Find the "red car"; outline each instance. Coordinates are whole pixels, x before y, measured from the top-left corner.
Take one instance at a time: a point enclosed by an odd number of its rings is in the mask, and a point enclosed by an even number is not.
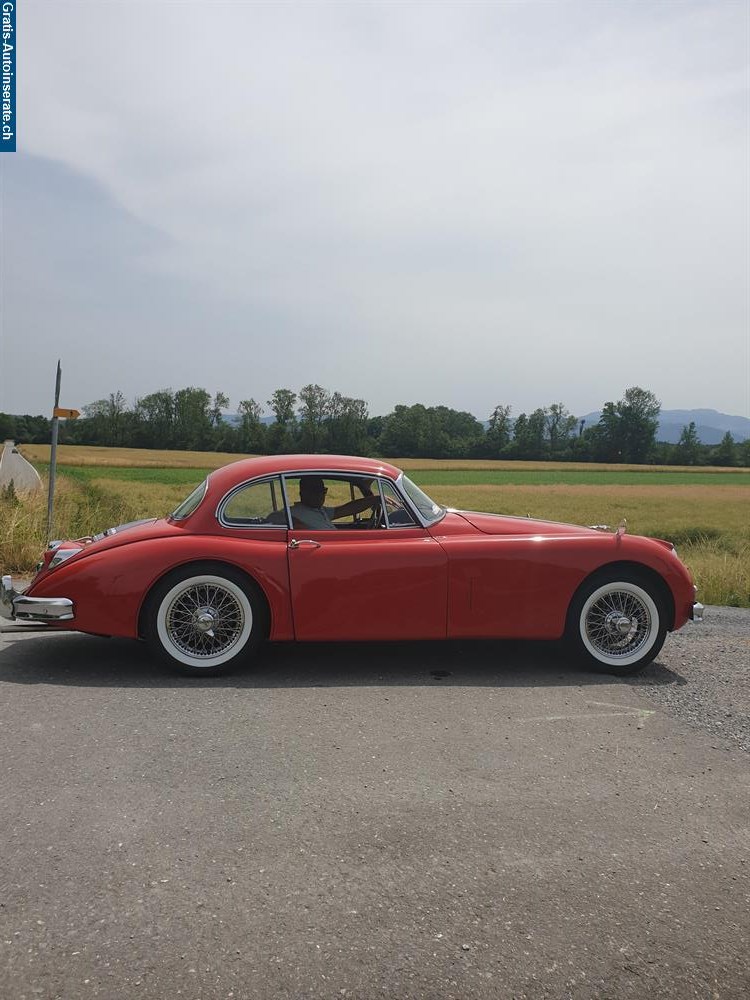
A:
[[[400,470],[375,459],[321,456],[273,456],[240,461],[213,472],[169,517],[126,524],[90,538],[52,543],[27,591],[17,594],[9,577],[2,577],[0,611],[11,620],[48,622],[52,628],[144,640],[169,661],[192,674],[218,673],[238,664],[263,640],[422,640],[472,638],[555,640],[566,638],[579,661],[609,673],[626,674],[640,670],[660,652],[666,634],[703,615],[690,575],[669,542],[547,521],[447,509],[435,503]]]

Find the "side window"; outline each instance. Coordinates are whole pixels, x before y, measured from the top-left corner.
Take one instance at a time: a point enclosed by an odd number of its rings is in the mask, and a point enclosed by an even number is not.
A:
[[[241,488],[228,499],[221,512],[222,520],[226,525],[244,527],[262,525],[288,526],[281,487],[280,479],[275,479],[250,484]]]
[[[391,484],[383,480],[382,488],[388,522],[388,526],[394,528],[408,526],[416,526],[416,523],[412,515],[406,507],[402,499]]]
[[[298,476],[285,476],[285,483],[294,526],[314,528],[350,528],[356,526],[357,516],[350,514],[340,515],[333,524],[332,519],[336,510],[343,507],[362,494],[356,482],[347,478],[325,477],[313,474]],[[326,511],[327,522],[321,519],[320,508]]]

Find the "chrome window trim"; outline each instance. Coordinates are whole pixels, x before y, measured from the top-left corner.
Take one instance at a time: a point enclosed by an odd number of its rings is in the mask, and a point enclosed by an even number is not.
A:
[[[225,528],[235,530],[289,530],[290,525],[289,518],[289,512],[283,480],[283,474],[275,473],[244,481],[231,489],[220,499],[215,512],[215,516],[219,524]],[[274,480],[280,480],[284,505],[284,511],[286,518],[286,524],[239,524],[226,520],[224,516],[225,507],[236,494],[249,487],[267,483],[272,484]]]
[[[412,525],[389,525],[386,512],[387,531],[394,531],[418,528],[427,528],[432,522],[426,522],[399,484],[404,475],[401,470],[395,481],[386,475],[375,474],[369,471],[364,471],[318,468],[320,469],[285,470],[246,480],[230,489],[220,500],[215,511],[215,516],[220,526],[234,530],[293,530],[290,513],[290,505],[286,479],[298,479],[303,476],[312,475],[325,478],[350,479],[369,479],[377,481],[381,500],[383,503],[382,482],[388,482],[403,502],[406,509],[415,521]],[[287,520],[287,526],[266,524],[248,525],[231,524],[223,519],[223,511],[230,498],[242,489],[252,485],[258,485],[280,479]]]
[[[387,507],[383,491],[383,480],[379,479],[382,509],[385,511],[387,529],[393,531],[423,527],[422,528],[426,527],[416,515],[418,514],[409,500],[402,491],[396,489],[396,483],[389,479],[385,480],[393,489],[396,496],[400,498],[404,503],[404,508],[408,514],[412,517],[413,523],[409,524],[390,524]],[[401,472],[399,479],[403,474]]]
[[[380,508],[385,521],[386,530],[390,530],[390,526],[389,522],[387,509],[385,501],[382,478],[378,477],[377,481],[380,504]]]

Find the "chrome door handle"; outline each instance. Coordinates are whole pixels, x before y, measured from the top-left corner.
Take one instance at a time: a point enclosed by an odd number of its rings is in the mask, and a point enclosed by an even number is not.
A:
[[[291,549],[297,549],[303,545],[308,545],[317,548],[321,548],[321,543],[318,542],[312,539],[292,539],[289,543],[288,547]]]

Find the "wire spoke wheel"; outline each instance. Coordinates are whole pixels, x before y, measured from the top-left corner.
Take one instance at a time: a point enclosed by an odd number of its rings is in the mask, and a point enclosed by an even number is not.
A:
[[[629,656],[640,648],[647,641],[650,634],[652,621],[649,609],[644,602],[632,594],[618,590],[605,595],[589,607],[585,622],[586,633],[591,644],[607,656],[618,657]]]
[[[245,616],[242,606],[236,596],[223,586],[199,584],[188,586],[175,597],[166,612],[166,628],[174,645],[183,652],[189,655],[206,658],[214,657],[228,650],[239,641],[243,631]]]
[[[593,668],[621,675],[636,672],[657,655],[664,641],[666,624],[656,591],[652,585],[634,577],[630,579],[624,576],[604,583],[594,580],[584,586],[574,600],[569,613],[568,637]]]
[[[255,609],[257,604],[240,576],[227,569],[225,575],[203,574],[186,568],[175,583],[174,576],[156,591],[151,607],[147,635],[160,653],[188,672],[205,674],[219,672],[238,660],[246,649],[259,640]]]

